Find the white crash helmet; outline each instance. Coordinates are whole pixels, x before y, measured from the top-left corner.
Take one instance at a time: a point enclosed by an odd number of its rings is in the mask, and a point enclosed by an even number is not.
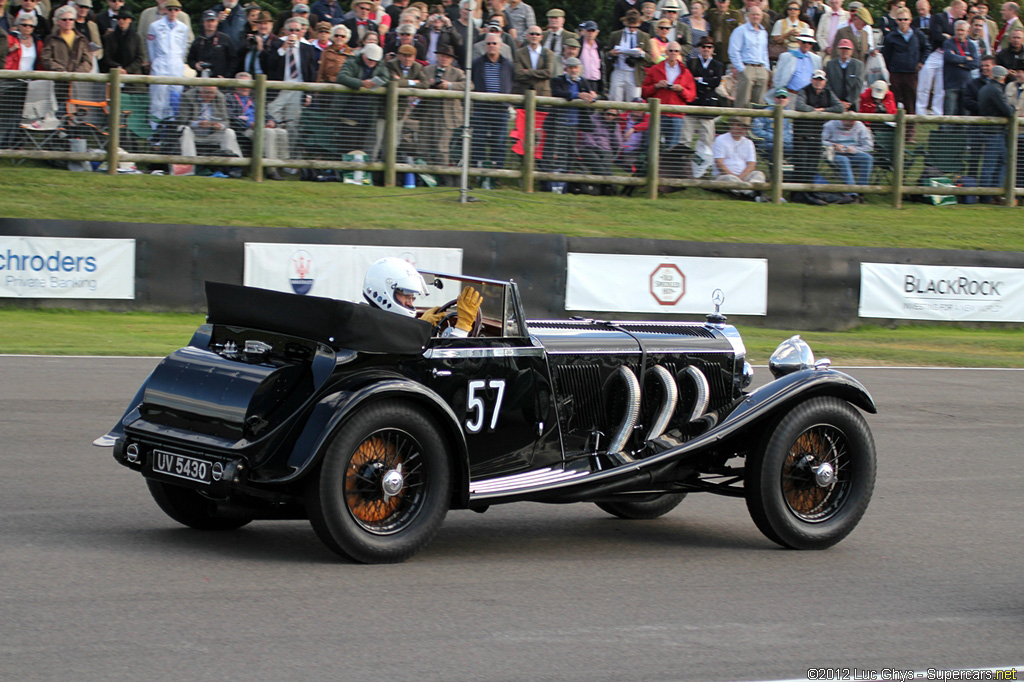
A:
[[[416,315],[415,309],[406,307],[396,300],[395,292],[420,296],[426,296],[426,287],[424,279],[412,265],[403,259],[392,257],[385,257],[374,262],[368,269],[364,278],[363,287],[364,298],[372,305],[383,310],[400,314],[413,319]]]

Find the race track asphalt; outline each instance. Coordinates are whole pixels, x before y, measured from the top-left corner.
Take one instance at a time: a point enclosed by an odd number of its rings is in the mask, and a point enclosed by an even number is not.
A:
[[[874,394],[880,414],[868,416],[880,456],[874,499],[862,523],[848,539],[826,552],[780,550],[757,532],[741,500],[693,494],[668,516],[651,522],[617,521],[590,504],[551,506],[522,503],[493,508],[486,513],[452,512],[435,540],[412,561],[391,567],[344,564],[320,544],[306,522],[258,522],[233,533],[202,533],[180,527],[157,510],[140,476],[115,464],[108,451],[89,445],[111,425],[156,360],[0,357],[0,680],[23,682],[38,680],[345,680],[428,681],[570,680],[609,681],[804,679],[809,668],[889,669],[970,668],[1024,664],[1024,499],[1022,371],[850,369]]]

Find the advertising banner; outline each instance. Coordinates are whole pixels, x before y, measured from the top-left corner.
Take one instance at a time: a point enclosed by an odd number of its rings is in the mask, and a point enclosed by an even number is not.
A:
[[[246,242],[244,252],[244,270],[243,281],[245,285],[285,292],[354,301],[362,301],[361,287],[366,270],[376,260],[389,256],[403,258],[418,269],[458,275],[462,273],[462,249],[452,248],[265,243]],[[432,298],[417,301],[418,305],[434,305]],[[453,297],[449,295],[441,303]]]
[[[861,286],[858,313],[860,317],[919,320],[1024,322],[1024,269],[873,263],[861,263]]]
[[[767,259],[682,257],[585,253],[568,253],[565,309],[601,312],[706,314],[714,311],[713,292],[720,288],[726,297],[720,312],[727,314],[764,316],[767,312]]]
[[[52,238],[0,236],[0,296],[12,298],[117,299],[135,299],[135,239]]]

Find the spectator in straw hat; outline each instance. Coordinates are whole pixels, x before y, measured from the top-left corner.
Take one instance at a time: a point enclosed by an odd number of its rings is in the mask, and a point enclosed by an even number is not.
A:
[[[848,40],[852,43],[852,57],[863,63],[872,49],[871,26],[873,19],[866,8],[860,7],[851,13],[850,23],[837,30],[832,47],[831,56],[836,57],[839,41]]]
[[[380,33],[378,25],[370,17],[371,12],[375,10],[375,3],[371,0],[354,0],[352,4],[353,17],[341,22],[349,28],[352,34],[349,44],[350,47],[356,47],[361,39],[369,32],[375,32]]]
[[[773,82],[776,87],[784,87],[790,92],[789,108],[794,108],[797,93],[810,84],[812,74],[822,68],[821,58],[812,51],[817,42],[814,31],[808,28],[803,30],[797,38],[798,48],[794,50],[789,50],[781,55],[776,65],[773,76]]]

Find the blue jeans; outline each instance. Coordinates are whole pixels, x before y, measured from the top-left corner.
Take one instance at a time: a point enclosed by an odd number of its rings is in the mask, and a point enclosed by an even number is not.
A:
[[[835,154],[834,161],[843,183],[853,185],[865,185],[869,184],[871,172],[873,167],[873,157],[865,152],[856,152],[851,154]],[[856,180],[854,173],[856,169]]]
[[[684,118],[671,117],[662,115],[661,120],[661,133],[664,140],[664,148],[668,149],[673,147],[679,143],[682,137]]]
[[[1007,152],[1006,147],[1006,136],[1001,132],[996,134],[988,133],[979,136],[984,144],[983,158],[980,185],[984,187],[998,187],[1003,185]]]

